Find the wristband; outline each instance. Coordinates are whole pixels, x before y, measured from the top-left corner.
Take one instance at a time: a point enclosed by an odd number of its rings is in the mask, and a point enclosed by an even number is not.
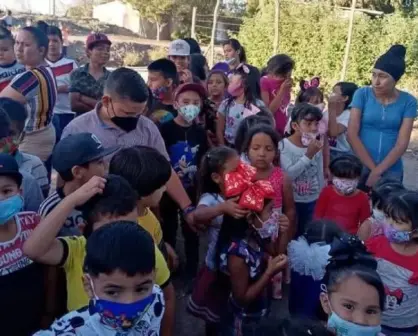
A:
[[[190,205],[188,206],[182,210],[184,216],[186,216],[192,212],[196,209],[193,205]]]

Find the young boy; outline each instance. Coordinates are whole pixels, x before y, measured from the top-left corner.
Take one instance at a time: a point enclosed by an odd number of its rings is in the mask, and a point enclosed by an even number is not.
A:
[[[2,148],[0,150],[2,153],[7,152],[5,146],[8,146],[7,153],[8,153],[14,156],[19,166],[19,169],[33,176],[42,191],[43,197],[47,197],[50,189],[50,183],[48,179],[48,174],[44,164],[37,156],[19,151],[19,145],[27,118],[27,112],[23,104],[10,98],[0,98],[0,111],[5,111],[0,116],[0,124],[9,124],[8,131],[0,133],[0,140]],[[38,210],[39,206],[43,200],[41,200],[37,205],[36,211]],[[8,120],[4,119],[8,117]]]
[[[0,153],[0,271],[1,285],[0,294],[4,303],[0,308],[0,316],[2,335],[29,335],[39,329],[44,296],[44,289],[43,271],[40,265],[35,263],[23,254],[22,247],[27,238],[39,223],[39,216],[34,212],[22,212],[23,206],[23,200],[21,193],[22,176],[19,170],[16,160],[11,155]],[[25,315],[25,319],[23,324],[21,314]]]
[[[205,89],[199,84],[183,84],[176,90],[174,106],[177,110],[178,114],[175,119],[166,123],[161,126],[161,134],[164,140],[170,159],[171,164],[174,170],[178,175],[191,200],[196,200],[196,186],[195,177],[201,159],[208,149],[208,144],[205,130],[199,125],[195,121],[199,114],[206,95]],[[178,223],[177,219],[179,210],[178,206],[166,193],[161,202],[163,225],[164,240],[174,248],[176,244],[177,229]],[[198,263],[198,237],[185,222],[183,216],[181,216],[187,262],[187,271],[192,278],[196,275]]]
[[[126,180],[119,176],[109,175],[107,179],[96,176],[77,190],[69,195],[42,221],[24,246],[24,253],[43,263],[50,265],[59,265],[63,267],[66,273],[67,285],[67,307],[69,311],[78,309],[88,304],[88,298],[83,288],[82,279],[83,267],[86,251],[86,241],[92,232],[112,221],[120,220],[137,221],[138,213],[136,206],[137,195]],[[166,307],[166,311],[164,315],[162,331],[163,336],[170,335],[174,327],[174,313],[175,297],[174,288],[170,280],[170,273],[164,258],[159,249],[155,245],[156,282],[163,290]],[[84,236],[56,238],[67,217],[75,208],[80,206],[84,209],[87,222],[84,231]]]
[[[173,105],[174,100],[173,95],[175,89],[178,85],[178,76],[175,64],[171,61],[167,59],[160,59],[151,63],[148,67],[148,85],[156,101],[150,112],[150,117],[155,123],[162,124],[173,119],[177,114],[177,112]]]
[[[67,196],[82,186],[94,176],[99,176],[103,177],[105,174],[105,165],[103,159],[104,157],[113,153],[119,149],[116,147],[105,149],[96,136],[90,133],[78,133],[65,138],[55,146],[52,157],[52,165],[64,182],[64,186],[59,188],[46,199],[41,205],[39,209],[39,214],[44,218]],[[65,236],[80,235],[85,222],[81,212],[74,208],[67,218],[64,225],[58,233],[59,236]]]
[[[14,40],[12,35],[10,31],[1,28],[0,33],[0,92],[7,86],[16,75],[25,72],[25,67],[21,64],[16,61],[14,50]]]
[[[178,261],[178,257],[172,247],[163,241],[163,234],[160,223],[150,208],[157,208],[165,190],[165,186],[171,175],[171,165],[165,157],[153,148],[140,146],[120,150],[112,159],[109,168],[109,173],[121,176],[126,179],[133,188],[138,194],[137,208],[139,214],[138,223],[150,233],[159,248],[168,261],[171,269],[175,268]]]
[[[115,221],[98,229],[90,236],[86,246],[86,254],[84,262],[84,287],[89,296],[90,306],[69,313],[53,324],[49,330],[40,331],[34,335],[43,336],[63,335],[98,336],[124,335],[128,336],[159,335],[161,322],[164,311],[164,300],[161,289],[155,284],[155,250],[153,242],[149,234],[134,222],[122,221]]]

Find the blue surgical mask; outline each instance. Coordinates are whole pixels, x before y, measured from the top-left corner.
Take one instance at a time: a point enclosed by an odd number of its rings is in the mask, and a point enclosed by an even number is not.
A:
[[[338,336],[374,336],[378,335],[381,331],[381,325],[373,326],[365,326],[356,324],[352,322],[347,321],[338,316],[334,311],[332,313],[328,320],[327,324],[328,328],[332,329],[336,334]]]
[[[0,201],[0,225],[4,225],[13,217],[19,212],[22,210],[23,206],[23,198],[19,195],[15,195],[13,196],[8,198],[4,200]]]
[[[416,231],[401,231],[396,229],[389,223],[384,223],[383,227],[384,231],[384,234],[389,241],[393,243],[405,243],[410,242],[412,234]]]
[[[189,105],[181,106],[178,111],[181,116],[183,117],[186,122],[190,123],[199,115],[200,111],[200,107],[196,105],[190,104]]]
[[[127,304],[110,301],[98,298],[95,294],[95,298],[91,300],[89,307],[91,314],[98,313],[100,316],[100,322],[110,328],[120,333],[126,333],[137,325],[141,320],[143,316],[151,306],[155,298],[155,294],[151,294],[148,296],[135,302]]]

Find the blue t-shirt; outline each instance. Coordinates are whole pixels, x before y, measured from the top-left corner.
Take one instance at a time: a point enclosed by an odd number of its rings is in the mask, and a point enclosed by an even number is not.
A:
[[[351,107],[359,109],[362,112],[359,137],[376,165],[381,163],[396,144],[400,129],[404,118],[415,118],[417,113],[417,99],[405,91],[399,91],[399,96],[396,101],[386,106],[382,104],[377,100],[371,87],[362,87],[355,92],[352,102]],[[388,171],[394,173],[401,173],[403,170],[402,160],[400,158]]]

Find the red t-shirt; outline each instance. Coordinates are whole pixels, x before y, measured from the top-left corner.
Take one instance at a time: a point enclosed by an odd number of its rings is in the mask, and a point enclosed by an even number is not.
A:
[[[342,229],[351,234],[356,234],[360,224],[370,217],[371,212],[368,197],[364,192],[358,191],[354,196],[345,196],[338,194],[331,184],[323,189],[316,204],[314,215],[314,219],[328,219],[337,223]]]

